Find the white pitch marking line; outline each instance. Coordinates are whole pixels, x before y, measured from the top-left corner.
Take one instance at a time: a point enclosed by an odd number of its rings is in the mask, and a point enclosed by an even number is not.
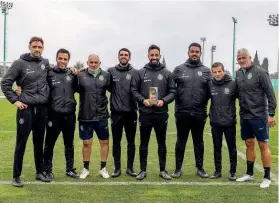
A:
[[[191,186],[196,185],[201,186],[199,185],[210,186],[245,186],[250,185],[254,186],[255,185],[259,185],[259,183],[251,182],[240,183],[236,182],[170,182],[148,182],[150,181],[135,182],[129,181],[131,182],[76,182],[64,181],[58,182],[54,181],[50,183],[46,183],[38,181],[27,181],[22,183],[29,185],[90,185],[97,186],[102,185],[111,186],[115,186],[124,185],[122,186],[129,185],[152,185],[156,186],[161,185],[182,185]],[[11,185],[13,181],[0,181],[0,185]]]

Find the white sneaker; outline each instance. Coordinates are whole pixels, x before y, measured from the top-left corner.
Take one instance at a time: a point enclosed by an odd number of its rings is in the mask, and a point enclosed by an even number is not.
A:
[[[236,182],[245,182],[254,180],[254,177],[250,175],[246,174],[243,175],[243,176],[237,179],[236,178]]]
[[[110,177],[108,172],[105,166],[104,168],[99,171],[99,175],[106,179]]]
[[[82,170],[80,175],[79,178],[81,179],[85,179],[89,174],[89,170],[86,169],[86,168],[82,168],[84,169]]]
[[[260,188],[268,188],[270,185],[271,184],[271,180],[264,178],[261,184],[260,183]]]

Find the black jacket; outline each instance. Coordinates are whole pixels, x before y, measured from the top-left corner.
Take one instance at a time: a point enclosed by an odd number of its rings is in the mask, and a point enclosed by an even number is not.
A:
[[[168,112],[168,104],[172,102],[175,98],[176,90],[175,84],[171,72],[165,68],[165,66],[159,63],[158,65],[151,65],[148,63],[141,69],[135,75],[132,79],[131,86],[131,90],[134,98],[138,103],[139,109],[139,113],[141,114],[160,113],[164,113]],[[150,107],[146,107],[143,103],[144,99],[149,99],[149,87],[158,87],[158,100],[163,100],[164,102],[163,107],[158,107],[154,106]]]
[[[127,67],[123,67],[119,65],[117,65],[114,67],[109,68],[108,71],[110,74],[110,93],[111,91],[110,100],[110,108],[111,112],[132,112],[137,110],[137,105],[135,101],[132,96],[132,94],[130,90],[131,79],[137,72],[137,70],[133,68],[129,63]]]
[[[212,126],[217,126],[215,127],[222,126],[232,126],[236,124],[236,109],[235,102],[237,95],[236,88],[236,84],[234,80],[233,82],[231,78],[229,75],[225,75],[223,79],[219,81],[212,79],[209,83],[209,89],[211,96],[210,114],[209,112],[210,120],[210,122]]]
[[[105,71],[101,70],[95,78],[87,69],[85,71],[81,72],[77,76],[77,90],[80,95],[80,102],[78,120],[81,121],[97,121],[107,119],[109,116],[107,107],[108,101],[106,94],[107,89],[108,91],[110,80],[109,73]]]
[[[210,69],[201,64],[201,62],[194,64],[187,60],[186,62],[176,67],[173,72],[175,81],[177,86],[177,95],[175,101],[175,112],[178,113],[178,112],[187,113],[194,115],[201,115],[206,116],[207,104],[209,97],[208,87],[208,83],[211,79],[211,74]]]
[[[74,113],[76,109],[76,101],[74,95],[75,92],[76,76],[72,74],[70,70],[68,69],[59,69],[58,67],[54,67],[53,69],[49,71],[47,79],[48,79],[48,83],[50,87],[50,96],[49,105],[51,106],[51,110],[58,113],[63,113],[67,114]]]
[[[272,84],[268,74],[265,70],[258,66],[251,65],[252,67],[245,69],[242,68],[236,71],[236,81],[239,97],[240,112],[240,116],[244,119],[267,119],[268,112],[274,115],[276,107],[276,100]]]
[[[16,60],[11,66],[6,74],[3,78],[1,82],[1,86],[2,90],[6,97],[11,103],[15,103],[16,101],[20,101],[26,104],[30,105],[47,104],[49,97],[49,87],[47,81],[47,74],[50,69],[49,62],[48,60],[41,57],[33,57],[28,53],[27,53],[20,56],[20,59]],[[22,93],[20,97],[16,95],[12,88],[14,82],[22,88]]]

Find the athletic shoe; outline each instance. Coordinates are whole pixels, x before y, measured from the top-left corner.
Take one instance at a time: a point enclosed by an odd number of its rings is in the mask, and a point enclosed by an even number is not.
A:
[[[85,179],[89,174],[89,170],[85,168],[82,169],[84,170],[82,170],[80,175],[79,178],[81,179]]]
[[[260,188],[268,188],[270,186],[271,182],[272,181],[266,178],[265,177],[260,185]]]
[[[253,176],[246,174],[243,175],[243,176],[237,179],[236,178],[236,182],[244,182],[251,181],[255,178]]]
[[[104,168],[99,171],[99,175],[104,178],[106,179],[110,177],[108,172],[105,166]]]

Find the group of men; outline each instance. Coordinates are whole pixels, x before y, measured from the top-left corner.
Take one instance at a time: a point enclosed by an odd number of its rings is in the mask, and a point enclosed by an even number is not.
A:
[[[66,175],[73,178],[80,178],[85,179],[89,174],[89,169],[93,134],[94,130],[99,138],[101,159],[99,174],[104,178],[110,178],[106,166],[109,150],[109,133],[108,120],[110,116],[113,144],[114,170],[110,177],[120,177],[121,173],[121,141],[124,128],[127,140],[127,162],[126,173],[138,180],[142,180],[146,177],[148,148],[152,127],[155,131],[158,147],[159,165],[160,171],[159,176],[166,180],[181,177],[186,144],[190,130],[192,135],[197,172],[200,177],[205,178],[209,177],[203,166],[204,156],[204,127],[206,122],[208,100],[212,99],[209,113],[214,149],[214,156],[215,170],[210,178],[216,179],[222,177],[222,137],[224,132],[229,151],[230,165],[229,180],[235,180],[241,182],[253,180],[253,172],[255,157],[255,137],[259,143],[264,170],[264,179],[259,187],[264,188],[269,187],[270,181],[271,156],[268,144],[269,137],[267,128],[275,125],[275,117],[276,100],[268,73],[261,68],[252,64],[250,55],[247,49],[240,49],[237,53],[237,60],[241,68],[237,71],[235,80],[225,73],[223,64],[219,62],[213,63],[211,70],[201,63],[201,46],[197,43],[190,44],[188,48],[188,58],[186,62],[178,66],[171,73],[160,61],[160,48],[152,44],[148,49],[148,55],[149,63],[139,70],[133,68],[129,62],[131,58],[131,52],[125,48],[120,49],[118,53],[119,64],[105,71],[100,68],[101,61],[98,55],[93,54],[89,55],[87,64],[88,68],[78,71],[73,68],[68,68],[71,53],[65,49],[58,50],[56,57],[57,65],[50,67],[48,60],[41,57],[45,43],[42,38],[32,37],[29,43],[30,53],[24,54],[14,62],[1,82],[2,89],[7,99],[18,107],[17,114],[17,133],[14,157],[13,178],[13,186],[22,187],[21,175],[23,158],[28,137],[32,129],[36,172],[36,179],[45,182],[49,182],[54,179],[52,163],[54,146],[58,136],[62,131],[65,149],[66,167]],[[168,119],[168,105],[175,100],[175,117],[177,133],[177,139],[175,147],[175,170],[170,176],[166,170],[166,159],[167,151],[166,142]],[[237,155],[236,142],[236,98],[239,99],[240,111],[241,137],[246,143],[247,173],[236,180]],[[74,95],[76,91],[79,95],[79,135],[84,144],[82,150],[84,167],[78,176],[74,167],[74,135],[76,120],[76,101]],[[140,160],[140,172],[136,174],[133,167],[135,154],[135,139],[137,124],[137,119],[139,120],[140,138],[139,154]],[[106,92],[110,91],[110,105],[111,115],[109,116]],[[16,91],[12,90],[14,82],[20,87]],[[156,92],[151,98],[150,89]],[[45,125],[47,130],[44,144]],[[136,116],[139,108],[139,119]]]

